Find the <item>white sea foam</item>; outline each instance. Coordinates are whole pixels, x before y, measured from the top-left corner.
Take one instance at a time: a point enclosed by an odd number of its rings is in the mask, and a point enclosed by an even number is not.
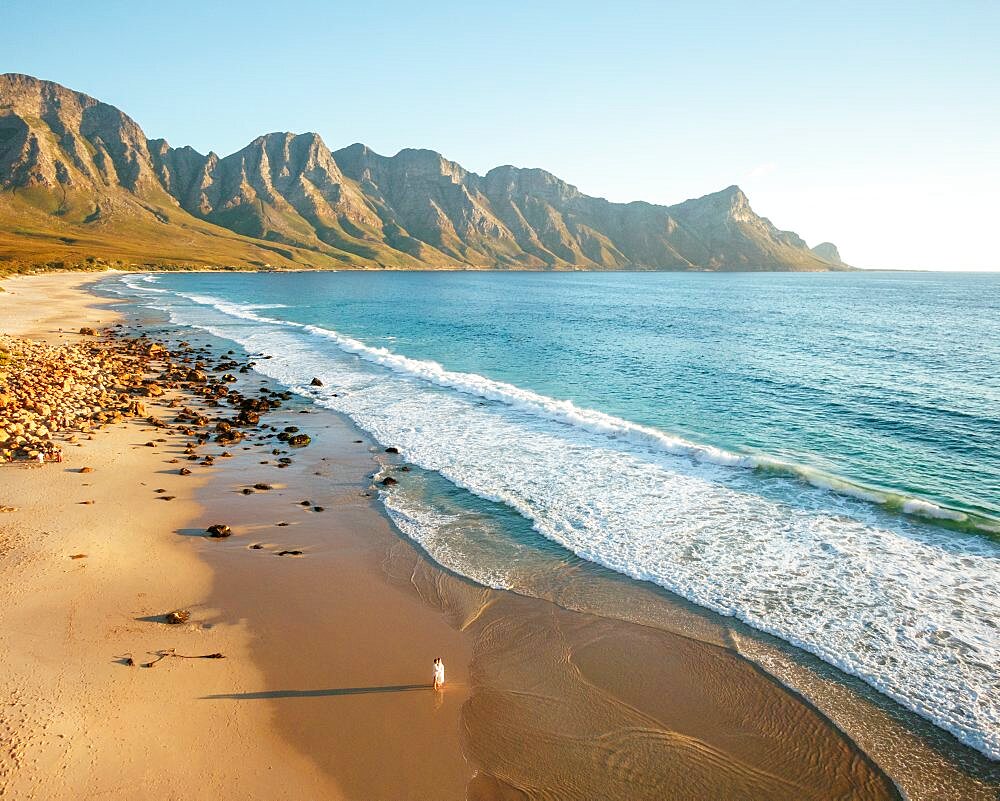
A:
[[[994,759],[1000,758],[1000,639],[996,622],[1000,608],[1000,545],[987,539],[937,531],[847,498],[787,480],[781,492],[760,493],[760,481],[752,472],[729,469],[743,463],[639,426],[488,379],[456,373],[361,343],[325,329],[268,318],[240,305],[191,294],[204,308],[171,308],[176,322],[197,325],[269,356],[257,369],[329,407],[346,413],[383,443],[397,446],[405,458],[482,497],[504,503],[531,521],[536,530],[574,553],[634,578],[654,582],[699,604],[780,637],[857,676]],[[505,571],[497,565],[487,573],[501,587]],[[307,386],[314,375],[325,381],[323,390]],[[400,526],[435,525],[412,517]],[[442,540],[424,538],[431,555]],[[477,398],[499,401],[484,406]]]
[[[902,510],[910,514],[917,514],[929,517],[959,521],[967,519],[967,515],[953,510],[945,509],[937,505],[924,500],[910,498],[906,500],[902,503]]]
[[[146,292],[150,292],[158,294],[167,294],[167,290],[160,289],[152,286],[156,281],[156,276],[145,274],[125,275],[121,280],[123,284],[131,289]]]

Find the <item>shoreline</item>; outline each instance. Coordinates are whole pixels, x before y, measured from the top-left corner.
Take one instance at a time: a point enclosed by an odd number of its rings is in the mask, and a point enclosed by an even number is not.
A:
[[[269,797],[466,798],[585,797],[605,777],[604,797],[697,797],[709,787],[728,797],[895,797],[895,790],[869,756],[857,748],[858,736],[790,682],[778,684],[782,649],[731,626],[717,644],[473,584],[439,567],[394,529],[377,501],[364,495],[378,449],[340,416],[296,400],[265,421],[274,426],[299,425],[315,439],[287,469],[277,470],[264,446],[183,479],[156,475],[164,454],[129,449],[129,426],[100,437],[101,454],[88,442],[81,453],[154,480],[178,495],[161,520],[145,522],[145,546],[173,565],[166,583],[182,586],[197,620],[180,633],[194,642],[225,643],[223,665],[175,660],[145,672],[171,693],[172,710],[191,731],[184,743],[235,743],[241,749],[233,767],[160,765],[158,771],[118,743],[132,769],[174,788],[181,774],[202,792],[206,780],[236,797],[231,780]],[[47,282],[44,319],[24,322],[23,333],[113,317],[86,285],[105,276],[89,274],[75,282],[60,276],[26,280]],[[129,709],[163,705],[140,690],[119,707],[128,738],[137,733],[153,744],[165,734],[128,716]],[[416,686],[429,681],[430,658],[444,654],[450,686],[439,700]],[[124,665],[83,674],[97,692],[117,688]],[[165,629],[161,623],[133,621],[115,635],[151,639]],[[217,543],[199,534],[217,516],[232,524],[235,536]],[[126,516],[137,505],[164,514],[147,489],[122,500]],[[165,611],[163,595],[137,603],[138,596],[127,600],[141,617]],[[111,475],[95,461],[109,499],[121,494],[125,477]],[[11,494],[30,499],[39,487],[26,469]],[[122,544],[107,569],[140,557]],[[267,380],[252,372],[238,385],[248,393]],[[42,735],[20,736],[23,754],[33,754]],[[241,489],[266,480],[276,489],[243,495]],[[19,503],[35,522],[50,524],[39,509]],[[49,610],[65,616],[64,599],[52,598]],[[93,747],[103,760],[115,749],[99,743]],[[289,547],[304,553],[273,559],[275,553]],[[106,657],[107,639],[88,645]],[[5,539],[15,516],[0,517]],[[73,656],[80,643],[67,640],[64,655]],[[0,313],[6,314],[11,295],[0,295]],[[57,506],[56,516],[88,511]],[[30,562],[32,543],[16,543]],[[763,652],[753,661],[740,654],[747,649]],[[325,511],[304,511],[302,498]],[[759,665],[769,658],[777,665],[767,673]],[[269,766],[246,776],[247,764]],[[9,592],[15,582],[7,573],[2,586]],[[174,437],[162,450],[183,445]],[[31,764],[25,755],[18,776]]]
[[[132,538],[139,514],[150,512],[139,554],[134,543],[120,543],[105,566],[115,574],[96,579],[112,607],[89,610],[99,628],[114,618],[116,627],[83,643],[75,635],[65,643],[65,660],[95,660],[103,669],[83,672],[83,691],[102,698],[126,681],[137,685],[135,695],[79,708],[59,691],[69,678],[61,667],[41,672],[29,640],[26,654],[11,637],[4,672],[12,688],[39,679],[23,701],[24,715],[6,720],[0,730],[12,743],[10,764],[0,764],[0,788],[19,797],[77,798],[83,785],[88,797],[119,795],[97,763],[71,765],[79,747],[125,764],[147,788],[160,787],[168,797],[203,797],[206,787],[216,787],[222,797],[356,798],[347,775],[343,784],[275,730],[273,694],[251,651],[257,632],[250,627],[265,601],[260,582],[299,582],[312,553],[274,557],[284,549],[302,550],[306,527],[314,534],[335,515],[311,510],[312,527],[292,516],[303,511],[284,495],[300,492],[299,464],[278,472],[274,458],[253,484],[269,480],[275,489],[245,497],[229,484],[245,484],[246,474],[272,447],[239,445],[206,444],[198,451],[218,457],[228,448],[236,458],[219,460],[212,466],[183,459],[190,438],[158,428],[166,442],[146,450],[149,426],[128,421],[95,435],[97,441],[66,448],[64,464],[40,468],[59,470],[64,481],[83,481],[92,495],[86,511],[116,507],[108,523],[74,518],[59,534],[74,539],[72,566],[90,594],[96,591],[93,568],[103,544],[126,530]],[[408,714],[436,738],[421,760],[397,760],[400,771],[387,770],[380,757],[396,743],[401,751],[411,740],[387,725],[365,751],[373,757],[372,774],[365,777],[363,793],[377,792],[391,798],[422,798],[443,789],[446,797],[461,797],[472,773],[462,755],[457,718],[464,696],[463,650],[452,631],[435,611],[403,598],[379,598],[370,586],[376,567],[360,547],[346,561],[363,612],[371,613],[373,602],[389,622],[382,641],[409,635],[414,644],[432,643],[454,655],[447,693],[451,705],[438,712],[429,683],[431,657],[405,666],[405,691],[395,682],[372,675],[353,657],[341,661],[363,675],[346,688],[371,691],[373,699],[418,697],[422,703]],[[60,277],[27,288],[19,284],[21,318],[4,317],[4,329],[60,342],[76,339],[79,324],[102,326],[123,319],[87,290],[87,279],[69,285]],[[4,496],[17,509],[0,521],[5,551],[24,551],[24,561],[38,565],[56,556],[17,536],[14,521],[45,527],[73,512],[70,499],[46,513],[38,506],[53,482],[37,483],[33,465],[5,465],[19,480],[6,482]],[[320,740],[336,731],[349,697],[341,699],[328,669],[336,661],[328,651],[321,662],[281,656],[278,663],[302,667],[296,686],[339,703],[314,722]],[[57,734],[68,753],[50,755],[49,761],[64,760],[68,769],[46,775],[30,769],[47,731],[66,713],[62,706],[73,710],[77,730]],[[245,537],[256,521],[237,522],[242,511],[293,525],[274,529],[273,541],[287,545],[249,550]],[[44,618],[76,629],[77,600],[45,592]],[[150,669],[145,665],[164,647],[183,654],[221,651],[224,662],[168,660]],[[330,612],[328,599],[291,635],[295,650],[307,650],[314,640],[317,612]],[[39,610],[15,606],[1,628],[21,635]],[[369,620],[361,613],[353,621],[337,620],[343,639],[361,639]],[[222,541],[205,537],[205,528],[220,518],[232,523],[234,535]],[[266,703],[247,704],[222,701],[237,690],[263,691]],[[181,606],[192,613],[184,626],[165,626],[162,614]],[[122,736],[100,722],[108,716],[145,746],[122,747]],[[215,604],[215,588],[224,575],[242,582]],[[174,748],[185,745],[158,767],[148,761],[158,748]],[[323,453],[336,453],[350,433],[343,425]],[[378,656],[389,671],[402,667],[401,659],[380,649]],[[114,781],[124,788],[130,771],[119,763]],[[34,576],[23,573],[16,578],[38,593]],[[94,473],[78,475],[78,452]],[[245,612],[232,613],[244,593],[250,602]],[[360,463],[350,474],[355,483],[366,474]],[[173,715],[159,712],[165,692]],[[281,610],[279,629],[288,628],[288,610]],[[350,759],[355,753],[349,741],[339,751]],[[90,538],[72,536],[75,528],[89,530]],[[288,599],[279,592],[271,600],[278,606]],[[15,577],[7,574],[4,589],[12,589]],[[252,374],[240,383],[264,383]],[[226,759],[216,757],[221,742]],[[192,475],[177,475],[183,465]],[[187,395],[184,406],[198,403]],[[268,652],[280,650],[272,640]]]

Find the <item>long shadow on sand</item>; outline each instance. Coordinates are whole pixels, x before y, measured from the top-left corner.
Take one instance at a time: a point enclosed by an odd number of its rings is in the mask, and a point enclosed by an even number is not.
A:
[[[408,685],[391,685],[366,687],[333,688],[310,690],[278,690],[203,696],[200,700],[260,700],[290,698],[338,696],[362,694],[402,692],[420,690],[432,690],[430,684],[410,684]]]

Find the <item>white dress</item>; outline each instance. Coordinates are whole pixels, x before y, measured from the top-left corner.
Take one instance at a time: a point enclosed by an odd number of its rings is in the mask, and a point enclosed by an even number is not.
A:
[[[434,684],[443,685],[445,681],[445,671],[443,662],[435,663],[434,670]]]

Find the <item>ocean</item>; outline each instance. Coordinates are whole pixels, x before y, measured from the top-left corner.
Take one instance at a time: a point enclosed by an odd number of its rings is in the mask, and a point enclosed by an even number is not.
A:
[[[995,760],[1000,754],[1000,275],[928,273],[337,273],[131,274],[107,279],[104,287],[167,315],[171,323],[237,344],[255,359],[256,369],[312,402],[344,414],[411,465],[380,497],[396,526],[442,566],[482,584],[553,599],[568,566],[591,562],[634,581],[646,582],[780,638],[849,673]],[[604,592],[594,604],[615,604]]]

